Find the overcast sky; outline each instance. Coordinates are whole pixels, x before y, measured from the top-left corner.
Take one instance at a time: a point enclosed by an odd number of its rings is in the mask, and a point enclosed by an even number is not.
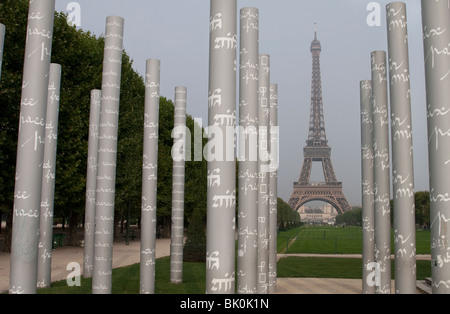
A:
[[[271,81],[279,86],[280,163],[278,185],[279,196],[288,202],[293,189],[293,182],[298,180],[303,161],[303,150],[307,137],[310,107],[312,59],[310,51],[314,23],[318,23],[318,38],[322,44],[321,62],[323,97],[326,133],[332,152],[332,161],[338,180],[343,182],[343,191],[351,205],[361,204],[361,156],[359,82],[370,78],[370,53],[375,50],[387,50],[387,39],[385,7],[390,1],[375,1],[381,8],[381,26],[368,26],[367,19],[371,11],[366,10],[370,0],[316,0],[312,1],[286,0],[238,0],[238,9],[249,6],[258,8],[260,13],[260,53],[271,55]],[[125,19],[124,48],[134,61],[134,68],[142,75],[145,71],[145,61],[149,58],[161,59],[161,95],[173,100],[175,86],[186,86],[188,90],[188,114],[195,118],[203,118],[203,127],[207,124],[210,1],[206,0],[79,0],[80,10],[80,27],[97,35],[104,33],[106,16],[117,15]],[[428,190],[428,168],[424,66],[420,0],[406,0],[408,17],[415,173],[415,186],[417,191]],[[56,0],[56,10],[69,13],[67,6],[72,0]]]

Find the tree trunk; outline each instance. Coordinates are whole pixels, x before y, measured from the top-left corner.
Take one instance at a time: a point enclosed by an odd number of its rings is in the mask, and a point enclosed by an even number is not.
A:
[[[119,223],[120,219],[120,215],[119,211],[114,211],[114,241],[119,241],[121,238],[121,233],[119,233],[120,229]]]
[[[6,252],[11,252],[11,247],[12,229],[12,222],[13,212],[9,212],[7,216],[6,227],[5,241],[5,245],[3,251]]]
[[[169,216],[164,216],[163,221],[163,233],[162,237],[165,238],[170,238],[171,234],[171,217]]]
[[[125,223],[125,219],[123,213],[119,214],[118,214],[115,216],[119,215],[120,221],[120,233],[122,234],[124,233]]]
[[[68,245],[73,246],[77,246],[79,245],[78,240],[78,229],[79,213],[71,211],[69,221],[68,240]]]

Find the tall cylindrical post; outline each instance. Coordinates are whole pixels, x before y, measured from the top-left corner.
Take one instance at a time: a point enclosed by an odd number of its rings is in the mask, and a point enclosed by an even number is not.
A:
[[[94,268],[92,286],[93,293],[111,293],[114,219],[115,188],[118,130],[122,56],[124,24],[123,17],[109,16],[106,22],[102,90],[102,99],[99,129],[99,140],[96,194],[96,218],[94,250]]]
[[[259,143],[258,182],[259,189],[258,196],[258,275],[257,292],[260,294],[268,292],[269,253],[269,215],[270,165],[270,140],[269,135],[270,131],[270,55],[259,55],[259,86],[258,95],[259,107],[258,118],[259,124],[258,145]]]
[[[37,286],[37,258],[38,248],[42,181],[47,101],[50,63],[52,44],[55,4],[55,0],[30,0],[24,63],[22,91],[20,110],[20,122],[18,138],[13,215],[13,223],[11,245],[10,293],[35,293]]]
[[[372,65],[372,81],[373,103],[373,122],[374,130],[373,134],[374,164],[374,200],[375,222],[375,247],[377,268],[377,274],[380,278],[378,282],[380,285],[376,287],[376,292],[382,294],[389,294],[391,290],[391,264],[390,235],[391,231],[390,216],[390,176],[389,139],[389,124],[387,86],[387,75],[386,52],[382,51],[375,51],[371,53]]]
[[[235,293],[235,221],[236,199],[236,170],[234,146],[234,136],[236,108],[236,81],[237,11],[237,0],[211,0],[210,32],[209,99],[208,103],[209,109],[208,135],[210,139],[205,148],[208,162],[208,176],[217,176],[217,180],[209,182],[207,189],[207,241],[206,272],[206,293],[211,294]]]
[[[49,76],[48,97],[47,106],[44,157],[42,182],[41,203],[39,237],[38,258],[37,283],[38,287],[49,287],[51,283],[51,268],[53,237],[53,223],[54,201],[55,180],[56,170],[56,162],[58,127],[59,107],[61,80],[61,65],[57,64],[51,64]]]
[[[238,236],[237,275],[237,292],[241,294],[256,294],[257,270],[257,210],[258,188],[258,146],[257,142],[258,122],[258,93],[259,31],[259,10],[255,8],[243,8],[240,12],[240,79],[239,142],[239,193]]]
[[[86,189],[85,212],[84,235],[84,246],[83,269],[83,278],[91,278],[93,273],[94,248],[95,216],[96,185],[97,183],[97,169],[98,165],[97,161],[98,149],[99,125],[100,121],[101,99],[101,90],[92,90],[90,97],[90,118],[89,127],[88,150],[87,166]]]
[[[396,293],[407,294],[414,294],[416,290],[416,257],[414,177],[413,148],[411,106],[411,99],[408,42],[406,4],[402,2],[393,2],[386,6],[388,37],[388,49],[390,92],[391,126],[392,160],[393,194],[394,209],[393,213],[394,217],[395,286]]]
[[[370,80],[360,81],[360,95],[361,117],[361,147],[362,201],[362,221],[363,225],[362,234],[362,241],[363,245],[362,252],[362,294],[374,294],[376,279],[372,274],[374,269],[378,269],[375,265],[375,249],[374,226],[374,193],[373,188],[374,182],[373,178],[374,174],[373,151],[373,122],[372,117],[373,113],[372,106],[372,83]]]
[[[156,230],[157,188],[158,156],[159,122],[160,79],[160,60],[154,59],[147,59],[146,64],[145,95],[144,130],[143,156],[142,193],[141,220],[140,267],[140,294],[151,294],[155,293],[155,274],[156,252]]]
[[[1,79],[1,71],[2,67],[3,53],[4,46],[5,34],[6,28],[5,30],[5,25],[4,25],[0,23],[0,81]]]
[[[170,257],[170,281],[173,283],[182,283],[183,279],[183,259],[184,215],[184,202],[185,180],[185,168],[186,154],[190,154],[186,147],[187,142],[186,139],[187,134],[186,129],[186,111],[187,91],[187,87],[175,87],[175,94],[174,123],[174,129],[172,135],[174,139],[174,144],[172,153],[173,163],[172,214],[171,234]]]
[[[269,167],[270,171],[269,173],[270,179],[269,202],[269,268],[268,272],[269,276],[269,293],[276,293],[277,273],[277,221],[278,185],[279,148],[279,137],[278,114],[278,85],[273,83],[270,86],[270,152]]]
[[[432,293],[437,294],[448,294],[450,290],[450,261],[449,257],[450,247],[450,229],[449,225],[450,213],[450,107],[450,90],[449,86],[450,58],[449,50],[450,36],[450,8],[448,2],[443,0],[429,1],[422,0],[422,15],[425,61],[427,111],[429,167],[430,193],[431,254],[432,274]]]

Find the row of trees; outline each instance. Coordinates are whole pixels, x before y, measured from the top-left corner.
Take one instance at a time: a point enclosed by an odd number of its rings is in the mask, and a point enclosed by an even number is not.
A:
[[[295,211],[285,202],[280,198],[278,198],[277,215],[279,230],[285,230],[290,229],[290,228],[299,226],[301,222],[300,219],[300,214],[296,211]]]
[[[68,221],[68,244],[79,245],[79,226],[84,222],[87,156],[90,106],[90,91],[101,87],[103,58],[104,39],[68,25],[66,14],[55,12],[55,17],[52,56],[52,62],[62,64],[62,70],[56,174],[54,216],[59,220]],[[7,27],[0,90],[0,104],[2,111],[0,118],[0,197],[0,215],[7,216],[6,244],[5,248],[9,249],[12,224],[12,216],[17,144],[23,67],[28,10],[28,0],[1,0],[0,11],[1,22]],[[138,220],[141,212],[141,199],[144,108],[145,85],[143,79],[133,68],[133,61],[124,50],[122,65],[122,74],[121,85],[115,209],[115,237],[120,235],[120,222],[130,217]],[[206,256],[202,253],[206,242],[204,231],[206,217],[207,161],[186,161],[185,221],[187,226],[193,226],[188,231],[187,256]],[[171,100],[161,96],[159,115],[160,125],[159,130],[157,224],[165,236],[170,234],[172,199],[172,161],[171,152],[173,141],[171,136],[174,118],[174,106]],[[278,223],[282,229],[299,223],[300,217],[279,197],[278,202]],[[186,124],[194,136],[194,120],[188,115]]]
[[[103,38],[67,25],[67,16],[63,13],[55,12],[54,32],[52,54],[52,62],[62,64],[62,70],[56,174],[54,215],[69,220],[68,240],[70,244],[78,244],[77,228],[84,220],[87,155],[89,123],[90,90],[101,88],[104,42]],[[15,170],[24,54],[27,30],[28,0],[2,0],[0,7],[1,22],[6,26],[6,33],[0,89],[0,101],[2,112],[0,119],[0,197],[0,216],[7,216],[7,233],[11,233]],[[143,79],[133,68],[133,62],[125,51],[123,55],[120,106],[116,190],[116,231],[122,216],[140,217],[141,204],[142,160],[145,85]],[[170,225],[172,189],[172,160],[171,155],[174,106],[171,100],[161,96],[160,103],[160,129],[158,177],[158,221],[166,227]],[[186,191],[185,210],[188,222],[194,210],[198,210],[203,218],[206,213],[206,185],[207,165],[206,161],[186,162]],[[194,121],[189,115],[187,125],[193,135]],[[9,247],[9,235],[5,247]]]
[[[420,191],[415,193],[415,217],[416,225],[420,228],[430,228],[430,193],[427,191]],[[356,209],[346,212],[343,214],[337,215],[336,220],[336,225],[344,224],[349,225],[360,226],[362,221],[362,209],[357,207]],[[390,203],[391,209],[391,225],[393,225],[394,213],[395,210],[392,199]]]

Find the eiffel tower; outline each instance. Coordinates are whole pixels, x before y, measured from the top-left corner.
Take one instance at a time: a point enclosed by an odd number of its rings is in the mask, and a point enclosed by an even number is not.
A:
[[[338,182],[331,161],[331,149],[326,138],[323,109],[321,80],[320,61],[321,44],[317,39],[317,32],[315,29],[314,34],[314,39],[311,45],[311,50],[313,62],[312,73],[312,82],[311,105],[308,139],[304,148],[304,160],[300,176],[298,182],[294,182],[293,192],[289,201],[290,207],[296,211],[304,204],[311,201],[323,201],[330,204],[340,213],[344,212],[351,209],[349,204],[342,191],[342,182]],[[311,171],[313,162],[321,162],[325,181],[323,182],[310,182]]]

